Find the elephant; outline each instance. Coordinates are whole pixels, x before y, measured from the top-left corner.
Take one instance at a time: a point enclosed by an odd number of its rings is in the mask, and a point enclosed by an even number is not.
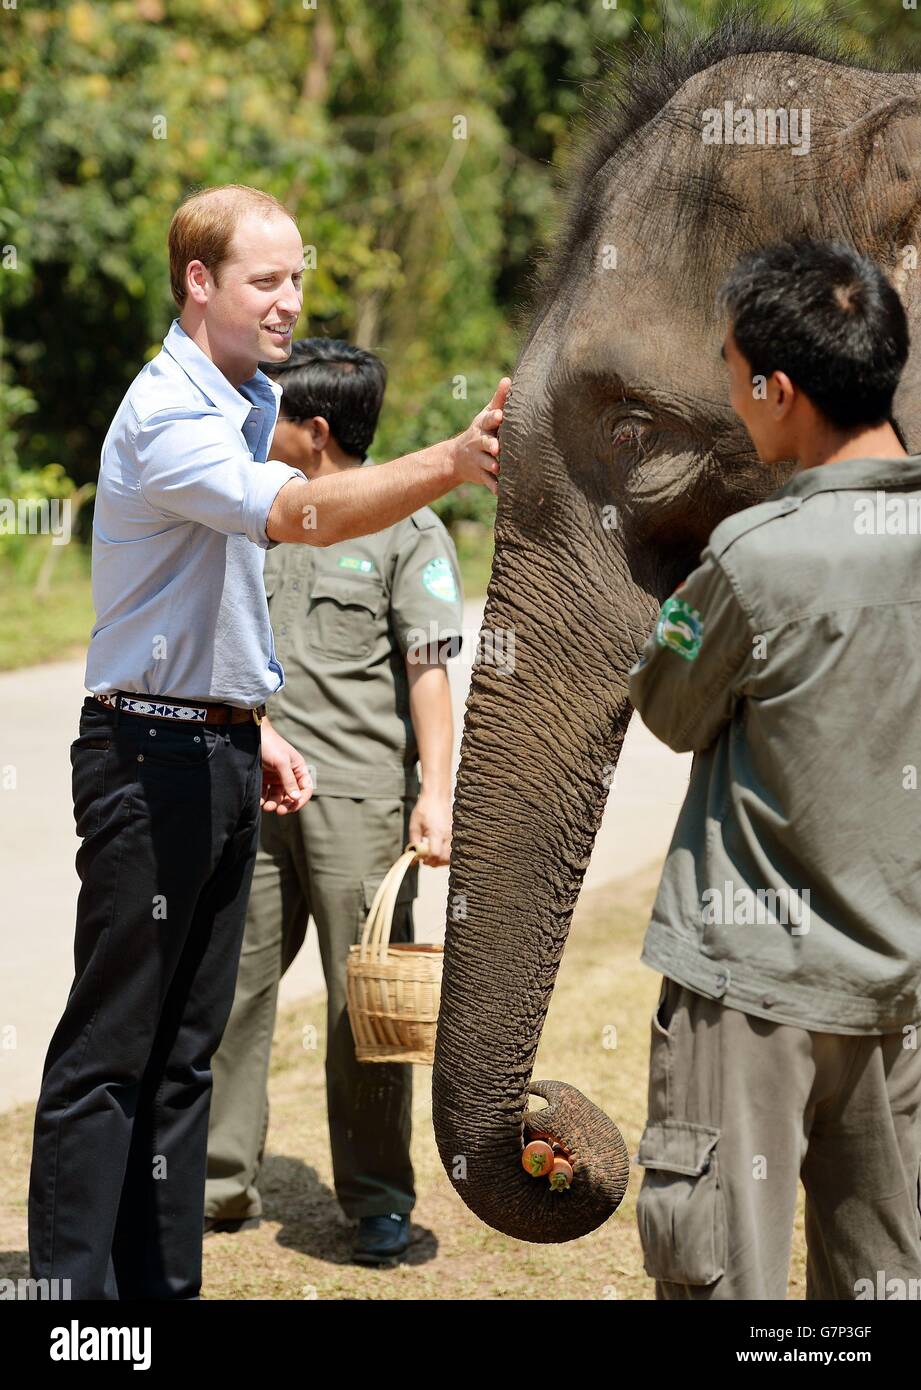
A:
[[[541,271],[500,431],[501,467],[493,568],[466,710],[456,790],[442,989],[433,1068],[433,1122],[440,1159],[458,1195],[484,1223],[520,1241],[557,1243],[578,1238],[603,1224],[622,1200],[630,1168],[624,1142],[614,1122],[568,1083],[532,1080],[535,1056],[574,909],[631,713],[626,682],[664,600],[697,564],[712,529],[729,514],[762,500],[786,481],[794,465],[764,466],[729,406],[716,291],[740,253],[793,236],[842,240],[875,258],[897,286],[913,329],[921,319],[915,240],[921,211],[921,76],[856,60],[813,23],[766,26],[735,14],[701,37],[652,45],[591,102],[560,231]],[[573,1185],[562,1192],[528,1175],[521,1163],[523,1143],[542,1133],[573,1155]],[[914,350],[895,399],[895,424],[905,442],[921,437],[921,353]],[[487,634],[513,636],[514,662],[495,660]],[[543,1097],[546,1108],[529,1110],[530,1096]]]

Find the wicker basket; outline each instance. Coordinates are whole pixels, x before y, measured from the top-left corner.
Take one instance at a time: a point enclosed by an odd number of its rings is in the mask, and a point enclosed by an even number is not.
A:
[[[424,943],[389,944],[393,916],[400,885],[411,864],[429,851],[426,842],[408,846],[385,876],[373,900],[359,944],[350,947],[346,981],[347,1003],[357,1060],[364,1062],[400,1062],[432,1065],[443,965],[443,946]]]

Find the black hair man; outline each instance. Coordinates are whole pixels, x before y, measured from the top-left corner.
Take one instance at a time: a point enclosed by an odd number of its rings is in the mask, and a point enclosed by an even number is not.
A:
[[[354,1257],[363,1263],[394,1264],[409,1245],[409,1215],[415,1200],[411,1159],[411,1065],[358,1063],[346,1012],[345,965],[380,880],[408,842],[428,841],[427,864],[446,865],[450,855],[452,715],[445,659],[459,650],[462,624],[461,584],[454,544],[434,512],[427,507],[375,534],[325,547],[280,547],[266,556],[265,587],[286,685],[268,704],[272,724],[307,759],[314,791],[304,808],[283,818],[264,815],[233,1009],[214,1063],[205,1215],[208,1229],[231,1230],[258,1220],[263,1206],[257,1184],[268,1123],[267,1080],[279,982],[304,942],[309,915],[316,924],[328,994],[327,1103],[336,1195],[346,1215],[359,1222]],[[360,470],[375,432],[386,385],[385,365],[375,355],[342,341],[314,339],[296,341],[286,363],[264,369],[284,388],[272,456],[302,471],[308,479]],[[400,891],[391,940],[412,941],[412,905],[418,870],[412,869]]]
[[[717,525],[696,569],[666,602],[630,679],[631,698],[649,728],[675,750],[695,752],[688,793],[671,843],[642,958],[665,976],[652,1028],[648,1121],[638,1156],[646,1171],[637,1209],[646,1266],[661,1299],[784,1299],[798,1179],[806,1186],[807,1298],[907,1297],[921,1286],[921,1059],[916,1042],[921,1013],[921,802],[916,769],[921,733],[921,457],[907,455],[892,417],[893,398],[909,349],[906,317],[897,293],[876,264],[843,244],[798,241],[745,255],[721,289],[731,402],[766,467],[795,460],[794,474],[767,500]]]

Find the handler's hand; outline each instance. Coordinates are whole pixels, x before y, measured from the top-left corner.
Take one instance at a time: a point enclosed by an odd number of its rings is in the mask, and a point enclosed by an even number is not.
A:
[[[450,862],[452,817],[450,797],[427,796],[423,791],[414,806],[409,823],[409,843],[419,844],[423,840],[428,841],[429,853],[419,861],[433,867],[446,865]]]
[[[262,790],[260,804],[263,811],[276,813],[280,815],[298,811],[310,799],[313,790],[307,766],[301,754],[272,728],[265,717],[261,726]]]
[[[486,485],[494,494],[498,494],[497,476],[499,472],[499,444],[497,436],[498,427],[503,418],[503,410],[511,384],[510,378],[502,378],[490,403],[476,415],[468,429],[452,440],[457,483],[474,482]]]

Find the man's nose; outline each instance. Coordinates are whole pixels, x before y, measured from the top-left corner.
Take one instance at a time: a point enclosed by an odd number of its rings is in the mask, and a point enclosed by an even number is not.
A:
[[[302,295],[291,285],[283,289],[277,302],[277,308],[287,314],[298,316],[302,306]]]

